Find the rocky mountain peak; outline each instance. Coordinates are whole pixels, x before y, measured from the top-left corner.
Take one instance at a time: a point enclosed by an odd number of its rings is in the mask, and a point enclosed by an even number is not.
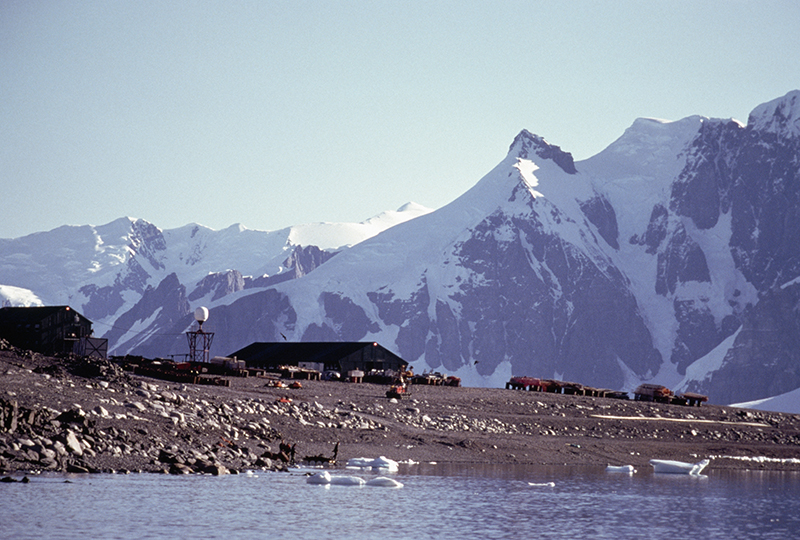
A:
[[[750,113],[747,126],[760,131],[782,134],[788,137],[800,137],[800,90],[794,90],[784,96],[758,106]]]
[[[131,223],[131,231],[129,237],[131,249],[135,252],[146,258],[155,269],[162,269],[163,265],[159,259],[158,253],[166,250],[166,242],[161,230],[154,225],[142,219],[137,219]]]
[[[533,134],[526,130],[522,130],[515,138],[509,149],[509,154],[513,154],[520,158],[533,160],[535,156],[553,161],[565,172],[569,174],[575,174],[577,171],[574,164],[573,156],[569,153],[564,151],[558,146],[548,143],[543,137]]]

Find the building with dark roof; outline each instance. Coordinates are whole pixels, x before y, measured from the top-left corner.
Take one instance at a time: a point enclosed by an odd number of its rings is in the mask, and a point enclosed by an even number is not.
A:
[[[256,342],[228,355],[246,362],[247,367],[254,368],[274,369],[283,366],[316,365],[327,371],[336,371],[343,374],[357,370],[368,373],[372,370],[384,371],[388,370],[401,371],[407,369],[408,363],[398,356],[375,342]]]
[[[107,340],[92,337],[92,322],[69,306],[45,306],[41,307],[0,307],[0,337],[16,347],[50,355],[61,353],[74,353],[83,356],[99,356],[105,358],[107,353]]]

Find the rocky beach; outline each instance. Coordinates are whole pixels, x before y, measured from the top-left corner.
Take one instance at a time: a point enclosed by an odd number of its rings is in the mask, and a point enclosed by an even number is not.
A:
[[[41,471],[84,473],[127,472],[228,474],[250,469],[284,470],[291,461],[338,467],[351,458],[384,456],[399,462],[478,463],[608,466],[629,464],[644,470],[652,458],[692,462],[710,458],[709,469],[759,469],[800,471],[800,416],[704,404],[698,407],[516,390],[412,385],[408,395],[399,400],[386,399],[386,385],[302,380],[302,388],[275,388],[259,377],[229,377],[229,386],[182,384],[132,374],[109,360],[46,356],[0,344],[0,474],[8,478]]]

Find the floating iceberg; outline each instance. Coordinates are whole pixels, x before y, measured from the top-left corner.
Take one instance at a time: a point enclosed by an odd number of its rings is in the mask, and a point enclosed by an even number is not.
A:
[[[337,485],[362,486],[366,483],[364,479],[354,476],[342,476],[332,475],[327,471],[323,471],[312,475],[307,478],[307,484],[324,485]]]
[[[366,482],[365,480],[359,477],[353,476],[331,476],[331,484],[338,485],[363,486]]]
[[[398,471],[398,463],[383,456],[376,458],[350,458],[347,463],[347,468],[370,469],[376,469],[387,470],[390,472],[394,472]]]
[[[629,465],[617,466],[608,465],[605,470],[611,473],[619,473],[632,474],[636,471],[633,465]]]
[[[329,472],[325,471],[311,475],[307,479],[307,484],[313,484],[322,485],[331,483],[331,476]]]
[[[398,481],[391,478],[385,477],[377,477],[366,482],[366,486],[388,487],[397,488],[402,488],[403,484]]]
[[[708,465],[710,461],[707,458],[694,464],[685,462],[666,460],[651,459],[649,463],[653,466],[655,473],[678,474],[683,474],[695,476],[699,476],[704,468]]]

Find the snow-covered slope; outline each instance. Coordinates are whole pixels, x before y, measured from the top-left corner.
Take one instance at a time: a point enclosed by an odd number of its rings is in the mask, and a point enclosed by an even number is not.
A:
[[[212,309],[206,328],[216,332],[212,354],[228,354],[254,341],[375,340],[406,358],[418,371],[433,369],[459,375],[465,384],[501,386],[511,374],[551,377],[628,391],[645,381],[708,394],[715,403],[745,402],[788,393],[800,385],[800,95],[797,91],[755,108],[746,122],[695,116],[676,121],[639,119],[602,153],[576,164],[570,154],[525,130],[514,139],[505,158],[461,197],[433,212],[410,206],[356,225],[305,225],[268,234],[236,226],[217,232],[195,225],[164,231],[142,221],[122,220],[100,227],[66,227],[14,240],[0,240],[0,283],[26,289],[46,303],[70,303],[99,324],[95,329],[109,338],[113,352],[161,356],[186,352],[184,331],[192,324],[191,311],[201,304]]]
[[[12,306],[25,307],[44,306],[43,302],[31,291],[27,289],[12,286],[0,285],[0,306]]]
[[[747,402],[732,404],[733,407],[747,408],[767,411],[780,412],[792,414],[800,414],[800,388],[787,393],[764,399]]]

